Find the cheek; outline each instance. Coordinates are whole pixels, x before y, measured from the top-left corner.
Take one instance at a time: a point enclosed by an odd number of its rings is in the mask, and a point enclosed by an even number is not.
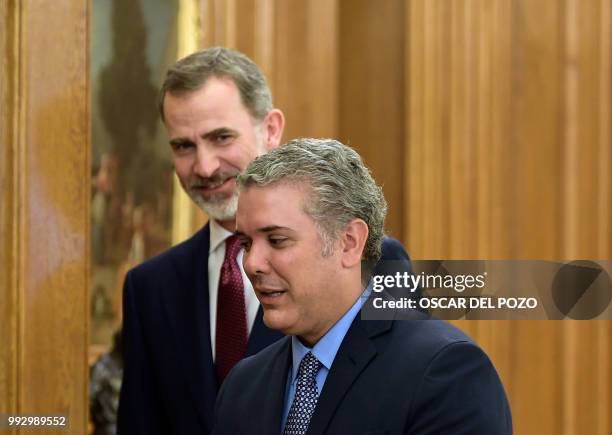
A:
[[[243,138],[243,141],[232,148],[231,152],[228,156],[228,160],[230,159],[234,166],[242,170],[246,169],[249,163],[254,160],[258,155],[254,138]]]
[[[306,251],[301,251],[290,249],[283,250],[271,251],[271,264],[275,274],[291,289],[290,294],[291,300],[297,303],[301,306],[311,306],[319,301],[323,295],[324,299],[328,292],[323,292],[323,289],[329,287],[330,274],[329,273],[330,266],[325,259],[321,259],[317,257],[321,253],[315,249]]]
[[[174,165],[176,174],[182,179],[186,178],[190,176],[191,168],[192,166],[190,160],[187,156],[183,156],[179,158],[174,158]]]
[[[244,155],[242,155],[236,147],[232,146],[230,150],[229,148],[218,154],[218,158],[221,163],[222,170],[227,170],[230,168],[242,171],[244,170],[250,161],[246,159]]]
[[[293,272],[289,277],[285,278],[288,282],[292,290],[291,292],[291,299],[295,304],[295,308],[300,312],[308,312],[313,311],[311,307],[315,307],[319,305],[321,300],[321,283],[314,274],[312,269],[301,268],[294,266],[301,263],[294,263]]]

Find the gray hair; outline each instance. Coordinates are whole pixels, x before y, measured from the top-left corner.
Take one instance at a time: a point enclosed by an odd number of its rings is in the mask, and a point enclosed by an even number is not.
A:
[[[158,108],[162,119],[164,122],[164,100],[166,93],[177,94],[196,91],[200,89],[210,77],[231,79],[239,90],[242,102],[254,119],[261,121],[273,107],[271,93],[263,73],[253,61],[245,55],[235,50],[221,47],[214,47],[193,53],[179,60],[168,71],[158,96]]]
[[[324,244],[323,255],[329,255],[340,230],[353,219],[360,218],[367,224],[369,231],[362,258],[370,270],[380,257],[387,206],[381,187],[377,185],[369,170],[363,163],[358,153],[352,149],[333,139],[317,139],[303,138],[293,140],[270,152],[255,159],[237,179],[239,189],[245,190],[253,186],[264,186],[279,182],[300,183],[307,183],[310,191],[309,199],[305,205],[305,212],[312,217],[320,231]]]

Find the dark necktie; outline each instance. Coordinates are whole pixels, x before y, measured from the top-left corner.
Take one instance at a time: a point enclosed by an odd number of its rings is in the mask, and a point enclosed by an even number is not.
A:
[[[218,381],[220,385],[229,372],[246,354],[247,340],[247,324],[243,282],[241,272],[237,260],[237,256],[240,250],[240,240],[235,236],[231,236],[226,241],[226,249],[224,261],[221,268],[218,290],[218,295],[216,329],[216,359],[215,363]]]
[[[308,428],[310,420],[314,412],[318,399],[318,393],[316,381],[316,375],[323,364],[309,351],[303,358],[299,365],[297,383],[295,395],[288,414],[284,430],[283,435],[304,435]]]

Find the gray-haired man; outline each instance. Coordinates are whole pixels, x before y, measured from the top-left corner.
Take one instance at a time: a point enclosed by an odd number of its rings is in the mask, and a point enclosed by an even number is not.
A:
[[[210,222],[188,240],[130,271],[124,284],[124,375],[120,401],[118,427],[120,433],[128,435],[177,434],[184,435],[209,433],[212,427],[214,405],[219,385],[235,363],[245,356],[253,354],[279,338],[281,334],[266,327],[262,321],[262,311],[242,266],[243,252],[234,234],[237,199],[236,177],[254,158],[279,146],[284,125],[283,113],[274,107],[265,77],[252,61],[238,51],[212,47],[179,60],[168,72],[160,93],[159,108],[167,130],[177,176],[190,198],[210,216]],[[383,247],[383,257],[402,261],[409,270],[408,256],[398,242],[387,238]]]
[[[254,161],[237,180],[241,189],[237,214],[237,232],[245,248],[244,266],[264,310],[264,322],[269,327],[290,335],[237,365],[226,380],[218,396],[215,433],[219,435],[248,434],[457,434],[506,435],[512,432],[510,411],[503,387],[489,359],[468,337],[444,321],[426,320],[424,314],[415,311],[416,320],[363,321],[359,313],[364,303],[365,282],[361,262],[375,263],[380,257],[386,206],[382,193],[355,151],[333,140],[300,139],[291,142]]]

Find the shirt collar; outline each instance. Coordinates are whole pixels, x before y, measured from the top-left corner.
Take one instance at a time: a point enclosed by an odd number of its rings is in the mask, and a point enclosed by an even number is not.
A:
[[[291,381],[294,382],[297,377],[300,363],[304,356],[310,351],[323,365],[329,371],[341,344],[353,321],[364,303],[364,297],[367,293],[367,290],[360,296],[355,303],[315,345],[313,348],[309,348],[302,343],[296,336],[292,336],[292,374]]]
[[[233,234],[220,225],[216,220],[212,219],[210,221],[210,240],[209,253],[213,252],[229,237]]]

